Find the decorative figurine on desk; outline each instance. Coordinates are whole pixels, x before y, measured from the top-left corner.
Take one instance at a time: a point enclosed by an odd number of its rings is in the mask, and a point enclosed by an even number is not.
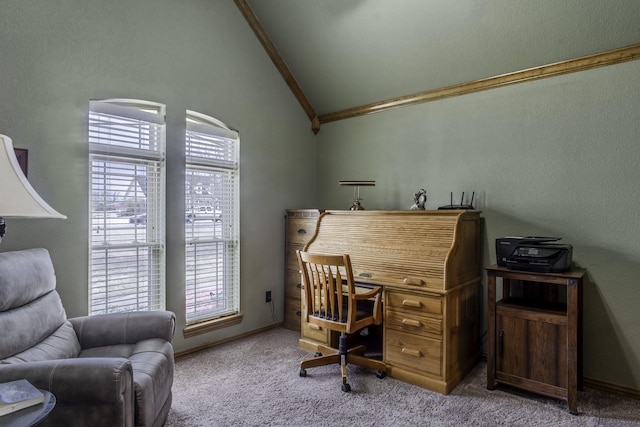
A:
[[[414,193],[414,203],[411,207],[410,210],[425,210],[425,204],[427,200],[427,195],[425,190],[421,188],[418,192]]]

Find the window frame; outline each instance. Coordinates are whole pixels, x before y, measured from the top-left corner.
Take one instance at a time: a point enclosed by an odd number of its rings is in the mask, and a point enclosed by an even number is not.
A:
[[[197,112],[186,110],[185,144],[185,317],[186,323],[185,336],[200,333],[239,322],[242,317],[240,313],[240,230],[239,215],[240,141],[238,132],[215,118]],[[199,259],[192,256],[199,248],[210,249],[215,248],[215,255],[204,250],[202,258],[208,261],[200,264],[222,266],[222,271],[196,267]],[[212,208],[215,216],[210,224],[208,216],[200,222],[197,213]],[[207,294],[217,297],[222,294],[222,304],[203,300]],[[209,185],[189,180],[198,176],[202,181],[209,179]]]
[[[88,206],[89,214],[88,313],[92,315],[122,311],[161,310],[166,308],[165,236],[166,142],[165,105],[147,101],[120,99],[90,101],[88,123],[89,167]],[[124,207],[124,213],[129,213],[129,201],[134,200],[131,217],[120,216]],[[103,185],[103,194],[99,193],[98,185]],[[99,199],[102,204],[101,208],[95,204]],[[108,211],[108,205],[117,211]]]

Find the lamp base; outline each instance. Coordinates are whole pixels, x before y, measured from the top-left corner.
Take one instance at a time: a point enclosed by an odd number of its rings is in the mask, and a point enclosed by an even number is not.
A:
[[[355,199],[351,207],[350,206],[350,210],[354,211],[359,210],[365,210],[363,206],[360,204],[360,200],[362,199]]]

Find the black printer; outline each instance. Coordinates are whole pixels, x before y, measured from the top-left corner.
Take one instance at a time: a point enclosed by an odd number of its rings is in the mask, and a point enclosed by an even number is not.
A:
[[[555,272],[564,272],[570,270],[572,261],[572,245],[554,243],[562,238],[556,237],[539,237],[531,236],[525,237],[511,236],[496,239],[496,256],[498,266],[506,267],[510,269],[517,270],[548,273]]]

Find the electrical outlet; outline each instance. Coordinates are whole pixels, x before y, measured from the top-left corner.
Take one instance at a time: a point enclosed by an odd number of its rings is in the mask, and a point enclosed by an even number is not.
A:
[[[266,291],[265,298],[265,302],[268,303],[272,301],[271,291]]]

